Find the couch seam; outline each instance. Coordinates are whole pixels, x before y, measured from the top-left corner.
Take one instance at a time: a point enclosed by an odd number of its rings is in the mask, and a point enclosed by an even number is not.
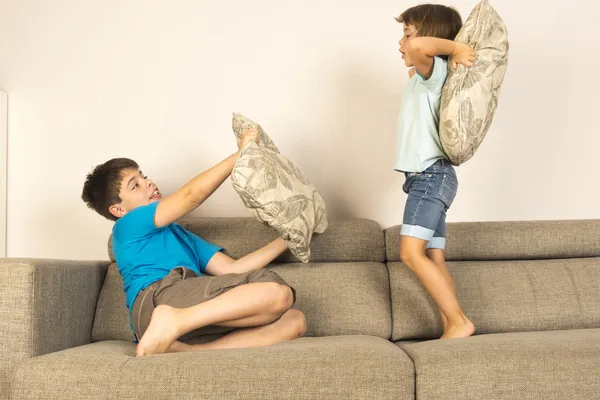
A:
[[[106,268],[106,272],[105,272],[100,285],[100,288],[96,297],[95,305],[93,310],[92,312],[92,316],[89,335],[89,343],[96,343],[91,339],[93,339],[93,335],[95,324],[96,316],[98,309],[98,304],[102,290],[104,287],[110,266],[114,263],[118,270],[118,267],[115,262],[110,261],[108,266]]]

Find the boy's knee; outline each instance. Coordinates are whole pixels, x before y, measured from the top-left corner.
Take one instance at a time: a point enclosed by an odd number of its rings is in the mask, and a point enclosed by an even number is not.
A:
[[[292,290],[289,286],[284,285],[274,282],[266,283],[269,296],[272,300],[273,308],[273,313],[281,314],[285,312],[291,308],[293,304],[294,298]]]
[[[289,324],[292,338],[304,337],[307,329],[307,325],[305,316],[302,311],[295,309],[291,309],[286,313],[286,317],[289,319]]]
[[[415,264],[418,259],[426,256],[421,248],[415,243],[409,240],[401,240],[400,249],[400,258],[401,262],[408,266],[412,268]]]
[[[410,267],[414,264],[414,261],[416,253],[414,250],[406,246],[402,246],[400,250],[400,258],[401,262]]]
[[[409,236],[400,236],[400,261],[405,264],[412,268],[421,258],[426,257],[424,245],[423,241]]]

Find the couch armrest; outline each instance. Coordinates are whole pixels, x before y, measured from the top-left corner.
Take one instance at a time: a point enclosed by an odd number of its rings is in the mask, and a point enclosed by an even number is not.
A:
[[[39,259],[10,259],[0,259],[0,398],[8,397],[11,374],[15,366],[24,359],[90,343],[92,327],[97,300],[109,265],[109,261],[82,261]]]

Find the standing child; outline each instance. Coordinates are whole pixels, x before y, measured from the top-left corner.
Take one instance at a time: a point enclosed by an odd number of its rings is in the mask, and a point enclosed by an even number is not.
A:
[[[453,280],[445,262],[446,213],[454,199],[458,185],[456,173],[441,147],[438,129],[441,92],[446,79],[448,58],[453,68],[460,64],[470,67],[475,59],[475,52],[469,45],[453,41],[462,26],[461,16],[452,8],[441,5],[426,4],[410,8],[401,14],[397,19],[403,26],[404,34],[400,42],[400,51],[407,67],[411,67],[409,72],[410,80],[404,91],[397,132],[397,155],[395,169],[405,174],[406,178],[403,189],[408,195],[404,213],[400,244],[400,258],[417,276],[439,307],[444,327],[443,338],[457,338],[468,337],[474,333],[475,327],[463,312],[457,299]]]

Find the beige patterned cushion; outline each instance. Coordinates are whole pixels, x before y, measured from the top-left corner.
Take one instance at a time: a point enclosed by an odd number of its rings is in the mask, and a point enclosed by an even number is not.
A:
[[[482,142],[490,126],[497,106],[499,91],[507,68],[509,46],[506,28],[501,18],[487,0],[482,0],[474,9],[456,37],[456,41],[469,44],[474,47],[477,53],[477,58],[472,67],[468,68],[460,65],[454,72],[449,64],[447,79],[442,92],[440,112],[440,137],[442,146],[450,161],[455,165],[460,165],[471,158]]]
[[[306,264],[310,259],[310,245],[313,233],[323,233],[328,226],[325,203],[315,188],[295,165],[278,151],[273,142],[258,125],[238,114],[233,115],[233,128],[239,140],[242,128],[251,127],[258,127],[260,132],[259,145],[251,141],[243,148],[231,175],[233,186],[242,199],[245,205],[259,221],[275,229],[286,242],[293,255]]]

